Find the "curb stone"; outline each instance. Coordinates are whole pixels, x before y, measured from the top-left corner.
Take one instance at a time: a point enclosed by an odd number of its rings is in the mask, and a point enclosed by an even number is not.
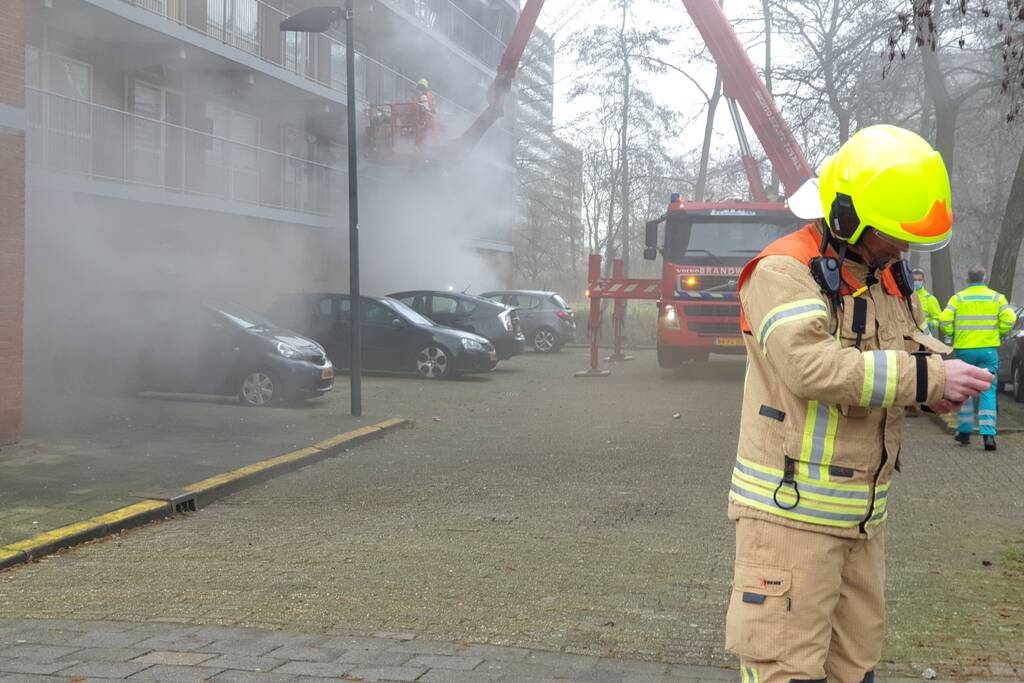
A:
[[[146,499],[82,521],[51,530],[30,538],[0,547],[0,571],[16,565],[27,563],[58,551],[181,512],[194,511],[232,493],[277,476],[323,460],[347,449],[401,428],[414,426],[409,419],[392,418],[375,424],[359,428],[315,443],[311,446],[258,462],[184,486],[176,493],[176,499],[189,499],[192,503],[179,507],[170,500]]]

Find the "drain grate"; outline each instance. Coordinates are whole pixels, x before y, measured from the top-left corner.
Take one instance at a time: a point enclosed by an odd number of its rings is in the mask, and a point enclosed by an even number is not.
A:
[[[194,512],[197,510],[196,497],[195,493],[178,489],[173,490],[165,490],[148,493],[132,494],[134,497],[168,502],[173,508],[176,513],[181,513]]]

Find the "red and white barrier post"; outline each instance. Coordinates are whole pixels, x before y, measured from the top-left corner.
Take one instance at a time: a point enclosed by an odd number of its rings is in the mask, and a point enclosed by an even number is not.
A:
[[[601,297],[593,291],[590,285],[598,281],[601,276],[601,257],[598,253],[589,256],[588,273],[588,289],[587,294],[590,299],[590,319],[589,324],[590,346],[590,369],[575,373],[575,377],[606,377],[611,373],[607,370],[600,370],[598,366],[599,359],[598,346],[601,318]]]
[[[614,353],[605,359],[608,362],[617,362],[633,360],[633,356],[629,356],[622,353],[622,335],[624,327],[624,323],[626,306],[626,300],[621,298],[616,298],[614,302],[613,321],[614,343]],[[613,280],[620,280],[624,278],[624,263],[622,259],[614,259],[612,266],[612,276]]]

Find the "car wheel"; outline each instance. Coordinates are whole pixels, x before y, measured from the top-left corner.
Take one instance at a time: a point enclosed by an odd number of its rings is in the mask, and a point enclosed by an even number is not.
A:
[[[559,350],[558,339],[557,335],[552,329],[545,327],[541,327],[536,330],[533,335],[532,344],[535,350],[541,353],[551,353]]]
[[[1013,369],[1011,386],[1012,390],[1012,394],[1015,401],[1020,403],[1024,403],[1024,368],[1022,368],[1022,364],[1018,363]]]
[[[431,345],[425,347],[418,352],[416,358],[416,370],[421,377],[429,379],[443,379],[449,377],[452,372],[452,364],[450,355],[443,347]]]
[[[278,381],[269,373],[263,370],[258,370],[245,374],[240,383],[238,395],[242,403],[249,406],[266,406],[281,398],[281,388]]]

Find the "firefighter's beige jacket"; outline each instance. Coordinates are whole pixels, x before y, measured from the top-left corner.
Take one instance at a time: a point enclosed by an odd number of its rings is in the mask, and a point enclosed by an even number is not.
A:
[[[919,364],[925,367],[926,406],[940,401],[944,388],[944,367],[940,356],[932,354],[919,361],[911,352],[949,350],[928,334],[916,297],[911,297],[912,314],[906,299],[888,294],[880,282],[858,294],[867,304],[860,342],[852,324],[855,296],[844,296],[838,322],[806,265],[793,256],[765,256],[742,287],[739,298],[750,329],[744,338],[749,360],[745,385],[737,459],[731,480],[729,518],[752,517],[846,537],[872,536],[886,518],[890,479],[898,467],[905,406],[917,405]],[[868,281],[867,267],[847,260],[846,269],[860,285]]]

